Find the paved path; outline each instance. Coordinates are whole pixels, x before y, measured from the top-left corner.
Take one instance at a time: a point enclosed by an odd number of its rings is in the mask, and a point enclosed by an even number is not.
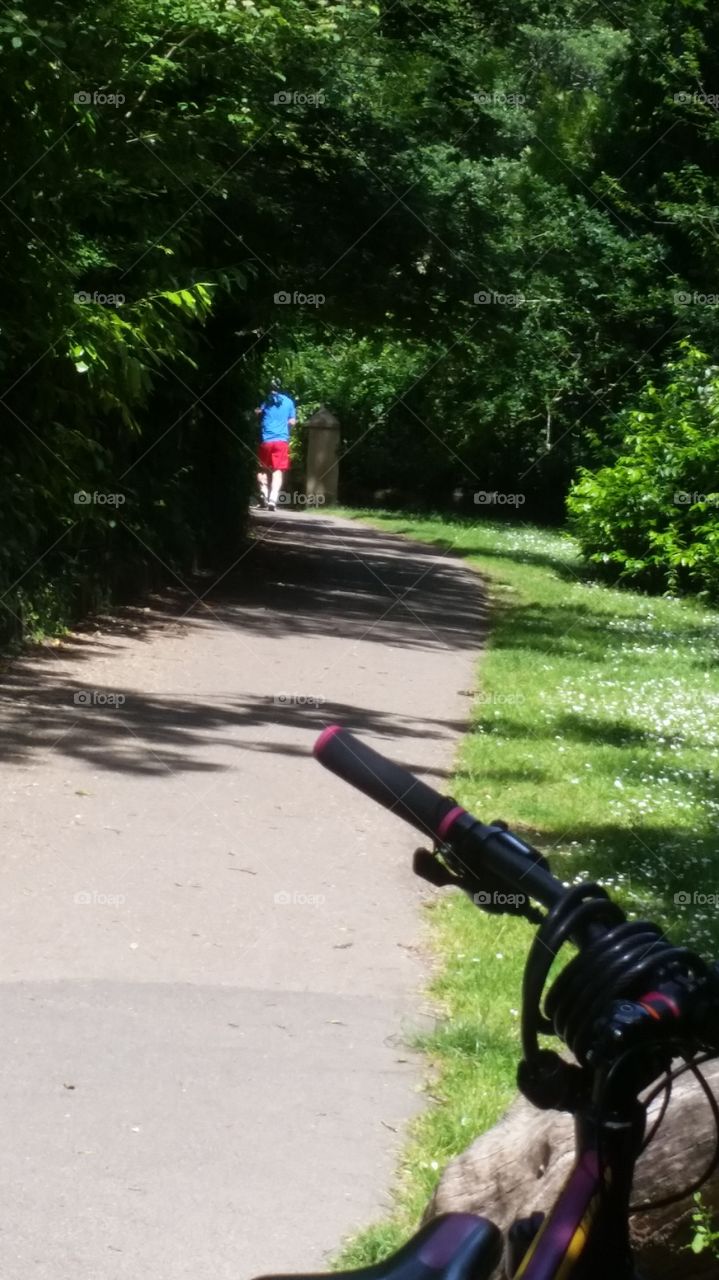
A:
[[[243,1280],[260,1271],[320,1266],[342,1237],[385,1209],[403,1124],[416,1108],[419,1070],[402,1037],[422,1020],[419,887],[409,871],[413,834],[322,770],[308,754],[321,725],[339,719],[430,779],[442,779],[465,721],[483,618],[480,583],[461,563],[345,521],[287,513],[257,517],[258,540],[236,571],[198,600],[210,583],[162,596],[149,610],[129,609],[13,665],[0,679],[0,869],[0,1109],[0,1276],[9,1280]]]

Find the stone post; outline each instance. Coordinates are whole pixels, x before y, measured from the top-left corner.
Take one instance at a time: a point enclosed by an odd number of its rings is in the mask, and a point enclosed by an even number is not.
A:
[[[308,434],[307,441],[306,496],[319,504],[336,504],[338,494],[340,422],[327,408],[322,407],[305,422]]]

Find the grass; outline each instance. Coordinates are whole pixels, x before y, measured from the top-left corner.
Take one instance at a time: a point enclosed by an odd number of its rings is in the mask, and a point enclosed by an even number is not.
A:
[[[528,525],[484,521],[476,523],[344,511],[383,530],[408,535],[463,557],[485,576],[491,602],[491,634],[480,668],[471,726],[458,755],[451,794],[485,820],[501,817],[550,856],[553,871],[566,882],[597,877],[616,895],[630,916],[647,916],[709,956],[719,954],[719,674],[719,616],[694,601],[658,598],[603,586],[587,577],[570,536]],[[445,1025],[420,1043],[429,1056],[428,1107],[413,1128],[397,1182],[395,1214],[346,1244],[339,1261],[343,1266],[362,1266],[386,1256],[415,1228],[445,1163],[498,1118],[513,1092],[519,1040],[517,1027],[522,969],[531,932],[525,923],[480,915],[465,898],[450,894],[431,907],[432,937],[442,970],[430,989],[447,1013]]]

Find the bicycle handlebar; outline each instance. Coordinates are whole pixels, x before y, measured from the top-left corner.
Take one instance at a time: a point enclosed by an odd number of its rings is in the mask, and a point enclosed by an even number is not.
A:
[[[502,889],[508,889],[523,899],[533,898],[550,910],[565,894],[565,886],[551,874],[547,862],[541,855],[498,822],[486,826],[448,797],[416,778],[410,771],[383,756],[340,726],[333,725],[324,730],[314,747],[315,758],[330,771],[440,844],[449,845],[459,868],[475,881],[477,905],[492,910]],[[525,913],[504,906],[514,914]]]
[[[337,724],[324,729],[314,747],[314,755],[326,768],[376,802],[395,813],[411,825],[441,841],[451,818],[463,812],[450,797],[446,797],[418,779],[406,768],[389,760]]]

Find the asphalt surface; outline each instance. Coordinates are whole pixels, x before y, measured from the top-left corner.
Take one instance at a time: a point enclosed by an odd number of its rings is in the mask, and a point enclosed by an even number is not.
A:
[[[421,993],[427,974],[419,906],[425,891],[410,873],[413,833],[320,768],[309,753],[318,731],[338,720],[440,786],[463,726],[485,617],[481,582],[458,560],[342,520],[283,512],[257,516],[254,546],[222,581],[200,580],[104,619],[11,665],[0,678],[1,1006],[0,1277],[10,1280],[239,1280],[264,1272],[321,1268],[342,1237],[384,1212],[406,1122],[420,1104],[420,1066],[406,1046],[407,1034],[430,1017]]]

